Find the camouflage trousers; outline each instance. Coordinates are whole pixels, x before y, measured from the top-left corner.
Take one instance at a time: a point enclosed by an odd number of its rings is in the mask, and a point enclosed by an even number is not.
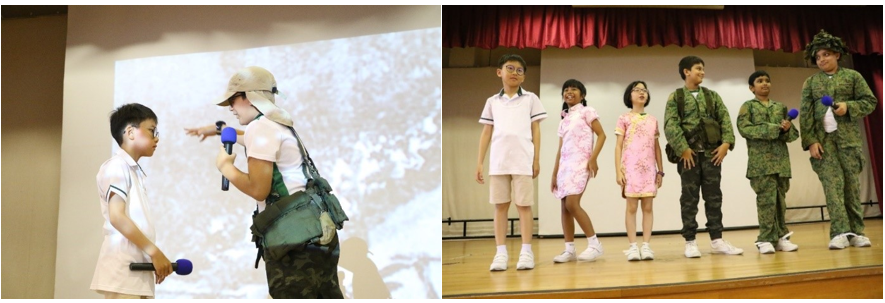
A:
[[[824,150],[821,160],[810,158],[812,168],[818,175],[825,193],[827,208],[831,222],[830,231],[830,239],[842,233],[851,232],[859,235],[863,235],[864,228],[862,208],[860,202],[860,187],[859,176],[864,165],[864,159],[860,147],[840,147],[837,140],[839,130],[829,134],[826,134],[821,144]]]
[[[683,226],[681,233],[687,242],[695,239],[698,226],[696,219],[700,197],[699,190],[703,193],[705,213],[707,220],[706,227],[712,240],[721,238],[723,228],[721,207],[722,195],[720,186],[721,176],[721,166],[715,166],[702,151],[694,156],[695,166],[690,169],[684,169],[681,159],[677,164],[677,170],[681,178],[682,192],[680,197],[681,215]]]
[[[785,196],[790,186],[790,179],[785,177],[780,177],[776,174],[768,175],[750,178],[750,184],[756,195],[759,230],[759,235],[756,242],[769,242],[773,245],[777,245],[777,241],[789,232],[785,224],[785,211],[786,209]]]
[[[337,265],[339,260],[340,248],[337,234],[328,246],[308,245],[302,250],[293,250],[279,260],[272,260],[264,256],[269,290],[270,295],[275,299],[315,298],[323,298],[342,299],[343,295],[339,286]]]

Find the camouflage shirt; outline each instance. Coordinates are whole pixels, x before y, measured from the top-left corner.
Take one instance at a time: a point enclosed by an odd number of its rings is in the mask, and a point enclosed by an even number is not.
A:
[[[823,119],[828,107],[822,104],[821,100],[824,95],[832,96],[834,104],[838,102],[845,102],[848,108],[847,113],[843,116],[834,115],[838,128],[836,141],[840,147],[862,147],[862,142],[858,122],[862,118],[872,112],[876,108],[878,101],[861,75],[855,70],[839,67],[836,73],[831,77],[821,71],[807,78],[803,85],[802,92],[800,122],[801,142],[804,150],[808,150],[810,145],[817,143],[822,143],[825,133]]]
[[[706,115],[706,101],[702,90],[699,92],[696,98],[689,92],[688,88],[683,87],[684,96],[684,117],[680,118],[677,105],[675,92],[670,94],[666,103],[665,116],[665,124],[664,128],[666,137],[668,142],[678,154],[689,148],[696,151],[704,148],[706,157],[712,157],[712,152],[717,146],[710,146],[710,145],[690,147],[685,134],[699,127],[700,127],[702,115]],[[735,145],[735,138],[727,107],[723,103],[720,96],[714,90],[710,90],[715,115],[721,126],[721,142],[730,144],[729,150],[733,150]],[[700,89],[708,89],[701,86]],[[700,141],[703,139],[696,139]]]
[[[799,134],[794,124],[788,131],[783,133],[780,123],[787,118],[787,108],[782,104],[769,99],[768,106],[755,98],[744,103],[740,109],[737,119],[737,127],[740,135],[747,140],[748,155],[747,178],[759,177],[776,173],[779,177],[791,177],[791,169],[788,150],[786,143],[798,140]]]

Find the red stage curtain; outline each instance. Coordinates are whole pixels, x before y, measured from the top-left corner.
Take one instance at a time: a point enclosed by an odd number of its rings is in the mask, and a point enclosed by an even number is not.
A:
[[[883,91],[882,80],[883,55],[853,55],[852,57],[855,69],[862,75],[878,100],[878,106],[872,113],[865,118],[865,128],[871,164],[876,185],[876,192],[879,200],[880,214],[882,211],[882,142],[882,95]]]
[[[569,6],[443,6],[443,47],[476,47],[487,49],[502,47],[531,48],[543,49],[549,46],[560,48],[613,46],[619,49],[630,45],[649,46],[661,45],[696,46],[703,45],[713,49],[721,47],[778,50],[789,52],[801,51],[814,35],[822,29],[842,38],[850,48],[851,53],[866,54],[882,54],[883,39],[881,6],[727,6],[722,10],[641,8],[574,8]]]

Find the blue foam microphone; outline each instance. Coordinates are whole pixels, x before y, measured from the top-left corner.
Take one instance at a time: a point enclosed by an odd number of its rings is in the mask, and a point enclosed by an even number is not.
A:
[[[794,108],[789,110],[787,115],[788,115],[790,121],[791,121],[799,116],[799,112],[798,110]]]
[[[176,274],[181,275],[187,275],[191,273],[193,269],[192,261],[185,259],[178,259],[175,263],[171,263],[173,269]],[[155,271],[153,263],[130,263],[129,269],[133,271]]]
[[[834,109],[838,109],[839,107],[838,105],[834,104],[834,101],[832,97],[828,95],[826,95],[822,97],[821,101],[823,105],[832,107]]]
[[[223,143],[225,150],[228,154],[232,154],[233,145],[237,140],[237,133],[235,129],[231,127],[227,127],[222,130],[221,135],[221,142]],[[229,188],[229,181],[226,177],[222,176],[222,190],[226,192]]]

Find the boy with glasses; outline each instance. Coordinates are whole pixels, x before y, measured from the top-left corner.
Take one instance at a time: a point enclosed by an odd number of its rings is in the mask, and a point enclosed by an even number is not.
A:
[[[516,203],[519,212],[522,247],[516,269],[532,269],[534,265],[534,258],[531,246],[533,223],[532,206],[534,202],[534,187],[532,179],[536,178],[539,172],[540,129],[539,124],[547,115],[538,97],[534,93],[526,91],[520,86],[525,79],[526,63],[519,55],[508,54],[501,57],[498,63],[497,76],[502,79],[503,87],[499,92],[487,99],[479,122],[485,124],[481,136],[475,179],[480,184],[484,184],[483,173],[483,164],[486,153],[491,144],[490,159],[490,203],[495,205],[494,229],[497,252],[490,267],[491,271],[506,270],[509,257],[504,243],[508,211],[511,201]]]
[[[151,109],[140,104],[133,103],[120,106],[110,115],[110,129],[112,136],[120,148],[111,158],[103,163],[96,177],[102,215],[105,220],[103,226],[104,236],[90,289],[104,295],[106,299],[141,299],[154,297],[155,285],[161,283],[172,271],[171,263],[162,251],[155,245],[156,235],[151,218],[149,199],[145,189],[145,173],[137,162],[141,157],[152,157],[158,144],[157,117]],[[157,271],[130,271],[129,267],[130,263],[152,263]]]

